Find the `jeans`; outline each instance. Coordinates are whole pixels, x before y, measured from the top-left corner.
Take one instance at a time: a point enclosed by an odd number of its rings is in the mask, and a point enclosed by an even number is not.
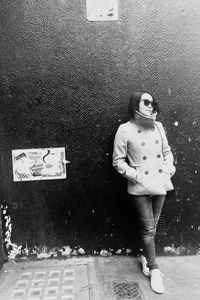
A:
[[[139,238],[142,247],[144,251],[144,255],[147,260],[147,265],[150,270],[158,268],[156,261],[155,240],[156,229],[157,225],[162,209],[165,199],[165,195],[150,196],[146,195],[140,196],[132,195],[128,195],[130,205],[133,212],[137,219],[139,226]]]

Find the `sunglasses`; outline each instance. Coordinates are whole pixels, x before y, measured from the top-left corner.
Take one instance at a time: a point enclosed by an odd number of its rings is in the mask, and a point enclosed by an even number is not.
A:
[[[151,101],[147,99],[143,99],[140,101],[143,101],[145,106],[149,106],[150,103],[151,105],[154,109],[156,105],[156,101]]]

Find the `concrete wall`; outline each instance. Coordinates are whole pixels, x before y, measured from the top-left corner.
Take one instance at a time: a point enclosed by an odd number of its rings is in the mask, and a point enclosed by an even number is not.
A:
[[[160,120],[164,123],[176,160],[177,172],[174,178],[176,193],[172,193],[168,196],[161,225],[161,248],[172,243],[176,246],[183,245],[189,250],[193,244],[198,249],[200,224],[199,216],[200,210],[199,159],[200,127],[199,122],[200,100],[199,92],[200,72],[200,21],[199,16],[200,4],[198,0],[167,1],[163,0],[123,0],[119,1],[120,21],[106,22],[90,22],[86,20],[86,3],[81,0],[2,0],[0,6],[1,15],[0,20],[0,58],[1,62],[0,81],[0,120],[0,160],[1,200],[8,208],[13,223],[12,241],[18,245],[47,245],[52,247],[67,244],[74,246],[80,245],[89,251],[105,248],[134,247],[133,237],[127,220],[128,212],[125,196],[125,181],[112,169],[111,160],[113,138],[119,124],[127,120],[127,105],[131,92],[138,90],[146,90],[153,94],[160,104],[161,111]],[[68,179],[54,181],[20,182],[14,183],[12,177],[11,149],[41,148],[42,147],[66,147],[66,159],[72,161],[67,167]]]

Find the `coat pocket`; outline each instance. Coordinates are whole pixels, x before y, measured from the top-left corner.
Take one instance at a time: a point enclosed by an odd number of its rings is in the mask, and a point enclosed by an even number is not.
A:
[[[166,167],[166,165],[163,171],[163,177],[165,178],[163,178],[166,190],[167,191],[172,190],[174,189],[173,185],[171,181],[171,176],[170,172]]]
[[[144,173],[141,167],[135,167],[136,171],[136,175],[137,173],[136,178],[136,182],[139,183],[143,182],[144,178],[145,178]]]
[[[171,175],[169,169],[164,165],[163,169],[163,173],[170,178],[171,178]]]

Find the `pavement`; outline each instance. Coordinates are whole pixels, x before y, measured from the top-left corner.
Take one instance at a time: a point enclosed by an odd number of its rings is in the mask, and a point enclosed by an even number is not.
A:
[[[161,295],[154,293],[151,289],[149,283],[149,278],[142,274],[140,265],[136,257],[114,255],[116,256],[103,257],[97,256],[61,259],[47,259],[39,261],[31,261],[29,260],[21,262],[12,261],[6,262],[0,272],[0,300],[109,300],[113,299],[120,300],[134,299],[141,300],[180,300],[185,299],[196,300],[200,300],[200,256],[161,256],[157,258],[158,263],[161,270],[164,275],[165,290],[165,294]]]

